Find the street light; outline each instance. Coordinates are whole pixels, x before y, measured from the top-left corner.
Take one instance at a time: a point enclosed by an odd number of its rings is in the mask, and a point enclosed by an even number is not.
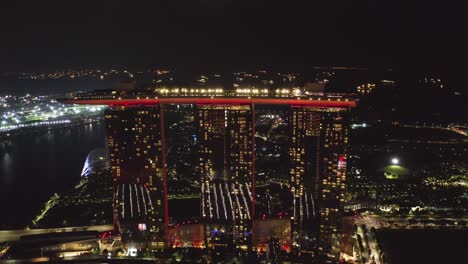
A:
[[[392,164],[395,165],[399,164],[399,159],[397,158],[392,158],[391,161]]]

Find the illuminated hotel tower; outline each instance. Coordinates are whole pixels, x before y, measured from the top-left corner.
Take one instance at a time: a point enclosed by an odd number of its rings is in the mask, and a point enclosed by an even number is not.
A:
[[[109,105],[105,115],[113,178],[114,198],[114,225],[121,232],[123,241],[138,241],[152,248],[165,248],[167,242],[168,224],[167,189],[163,117],[162,104],[193,104],[198,106],[195,114],[199,152],[197,171],[200,175],[201,203],[201,214],[205,223],[208,247],[235,245],[238,250],[247,250],[251,246],[252,220],[255,216],[255,110],[254,105],[278,105],[291,106],[289,120],[291,125],[290,168],[289,178],[293,197],[292,228],[293,249],[310,250],[333,260],[338,259],[340,230],[341,204],[344,200],[348,136],[347,111],[357,103],[352,99],[339,95],[330,96],[301,94],[287,89],[277,89],[275,94],[256,89],[238,89],[233,92],[215,88],[214,93],[196,89],[162,89],[153,95],[144,97],[118,91],[91,93],[58,100],[63,103],[90,105]],[[227,234],[227,239],[222,235],[216,236],[219,232]],[[309,240],[309,247],[303,247]]]
[[[318,200],[318,188],[320,176],[320,167],[319,160],[321,137],[321,114],[317,109],[311,108],[292,107],[290,114],[291,129],[290,156],[290,180],[291,190],[293,197],[292,220],[292,234],[294,242],[300,243],[302,237],[310,236],[313,234],[303,234],[315,219],[318,212],[314,202]]]
[[[292,107],[290,116],[291,128],[290,161],[290,184],[293,197],[292,220],[292,237],[297,247],[303,247],[304,238],[315,238],[318,242],[316,246],[319,254],[328,258],[337,259],[339,255],[339,248],[341,205],[344,200],[348,135],[348,128],[346,116],[347,109],[296,107]]]
[[[344,199],[346,184],[346,164],[348,153],[348,142],[349,126],[348,113],[345,111],[334,111],[331,109],[323,113],[322,122],[323,143],[322,146],[322,166],[320,183],[319,187],[320,195],[320,213],[319,244],[319,253],[331,260],[338,261],[340,252],[341,228],[342,205]]]
[[[110,108],[105,112],[105,120],[107,131],[107,137],[110,154],[114,193],[114,226],[121,232],[123,241],[139,241],[141,247],[150,247],[154,249],[161,249],[165,247],[167,224],[167,207],[165,179],[164,143],[162,139],[164,135],[162,112],[159,106],[144,106],[126,107],[122,106]]]
[[[249,246],[253,213],[252,193],[253,177],[254,138],[253,111],[251,105],[197,105],[196,119],[198,132],[197,139],[199,143],[199,164],[201,181],[202,203],[202,217],[207,225],[207,238],[208,246],[217,244],[211,239],[213,231],[232,234],[232,242],[235,247],[242,250],[247,250]]]

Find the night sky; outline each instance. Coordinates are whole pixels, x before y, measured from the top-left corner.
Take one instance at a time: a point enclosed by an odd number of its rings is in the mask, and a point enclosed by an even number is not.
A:
[[[409,71],[437,72],[457,76],[465,71],[458,66],[466,63],[466,38],[465,9],[443,1],[325,1],[192,0],[144,1],[97,0],[93,1],[2,1],[0,9],[0,70],[4,71],[118,64],[138,66],[144,64],[205,69],[233,69],[245,67],[273,67],[291,69],[326,65],[403,68]]]

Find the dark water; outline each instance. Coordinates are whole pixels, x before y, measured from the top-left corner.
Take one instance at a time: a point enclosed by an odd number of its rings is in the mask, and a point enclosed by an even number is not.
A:
[[[96,148],[106,147],[104,126],[101,122],[87,125],[60,129],[47,132],[18,136],[5,140],[0,140],[0,229],[13,228],[20,228],[29,223],[40,210],[51,195],[65,190],[76,184],[79,179],[84,162],[89,152]]]

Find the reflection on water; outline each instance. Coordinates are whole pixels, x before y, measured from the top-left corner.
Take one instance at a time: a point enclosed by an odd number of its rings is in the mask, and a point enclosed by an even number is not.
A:
[[[92,149],[106,147],[103,123],[66,128],[45,132],[18,136],[0,141],[0,203],[1,207],[0,214],[0,230],[13,227],[18,228],[28,224],[34,215],[41,209],[43,204],[53,193],[62,191],[74,185],[79,177],[87,155]]]

